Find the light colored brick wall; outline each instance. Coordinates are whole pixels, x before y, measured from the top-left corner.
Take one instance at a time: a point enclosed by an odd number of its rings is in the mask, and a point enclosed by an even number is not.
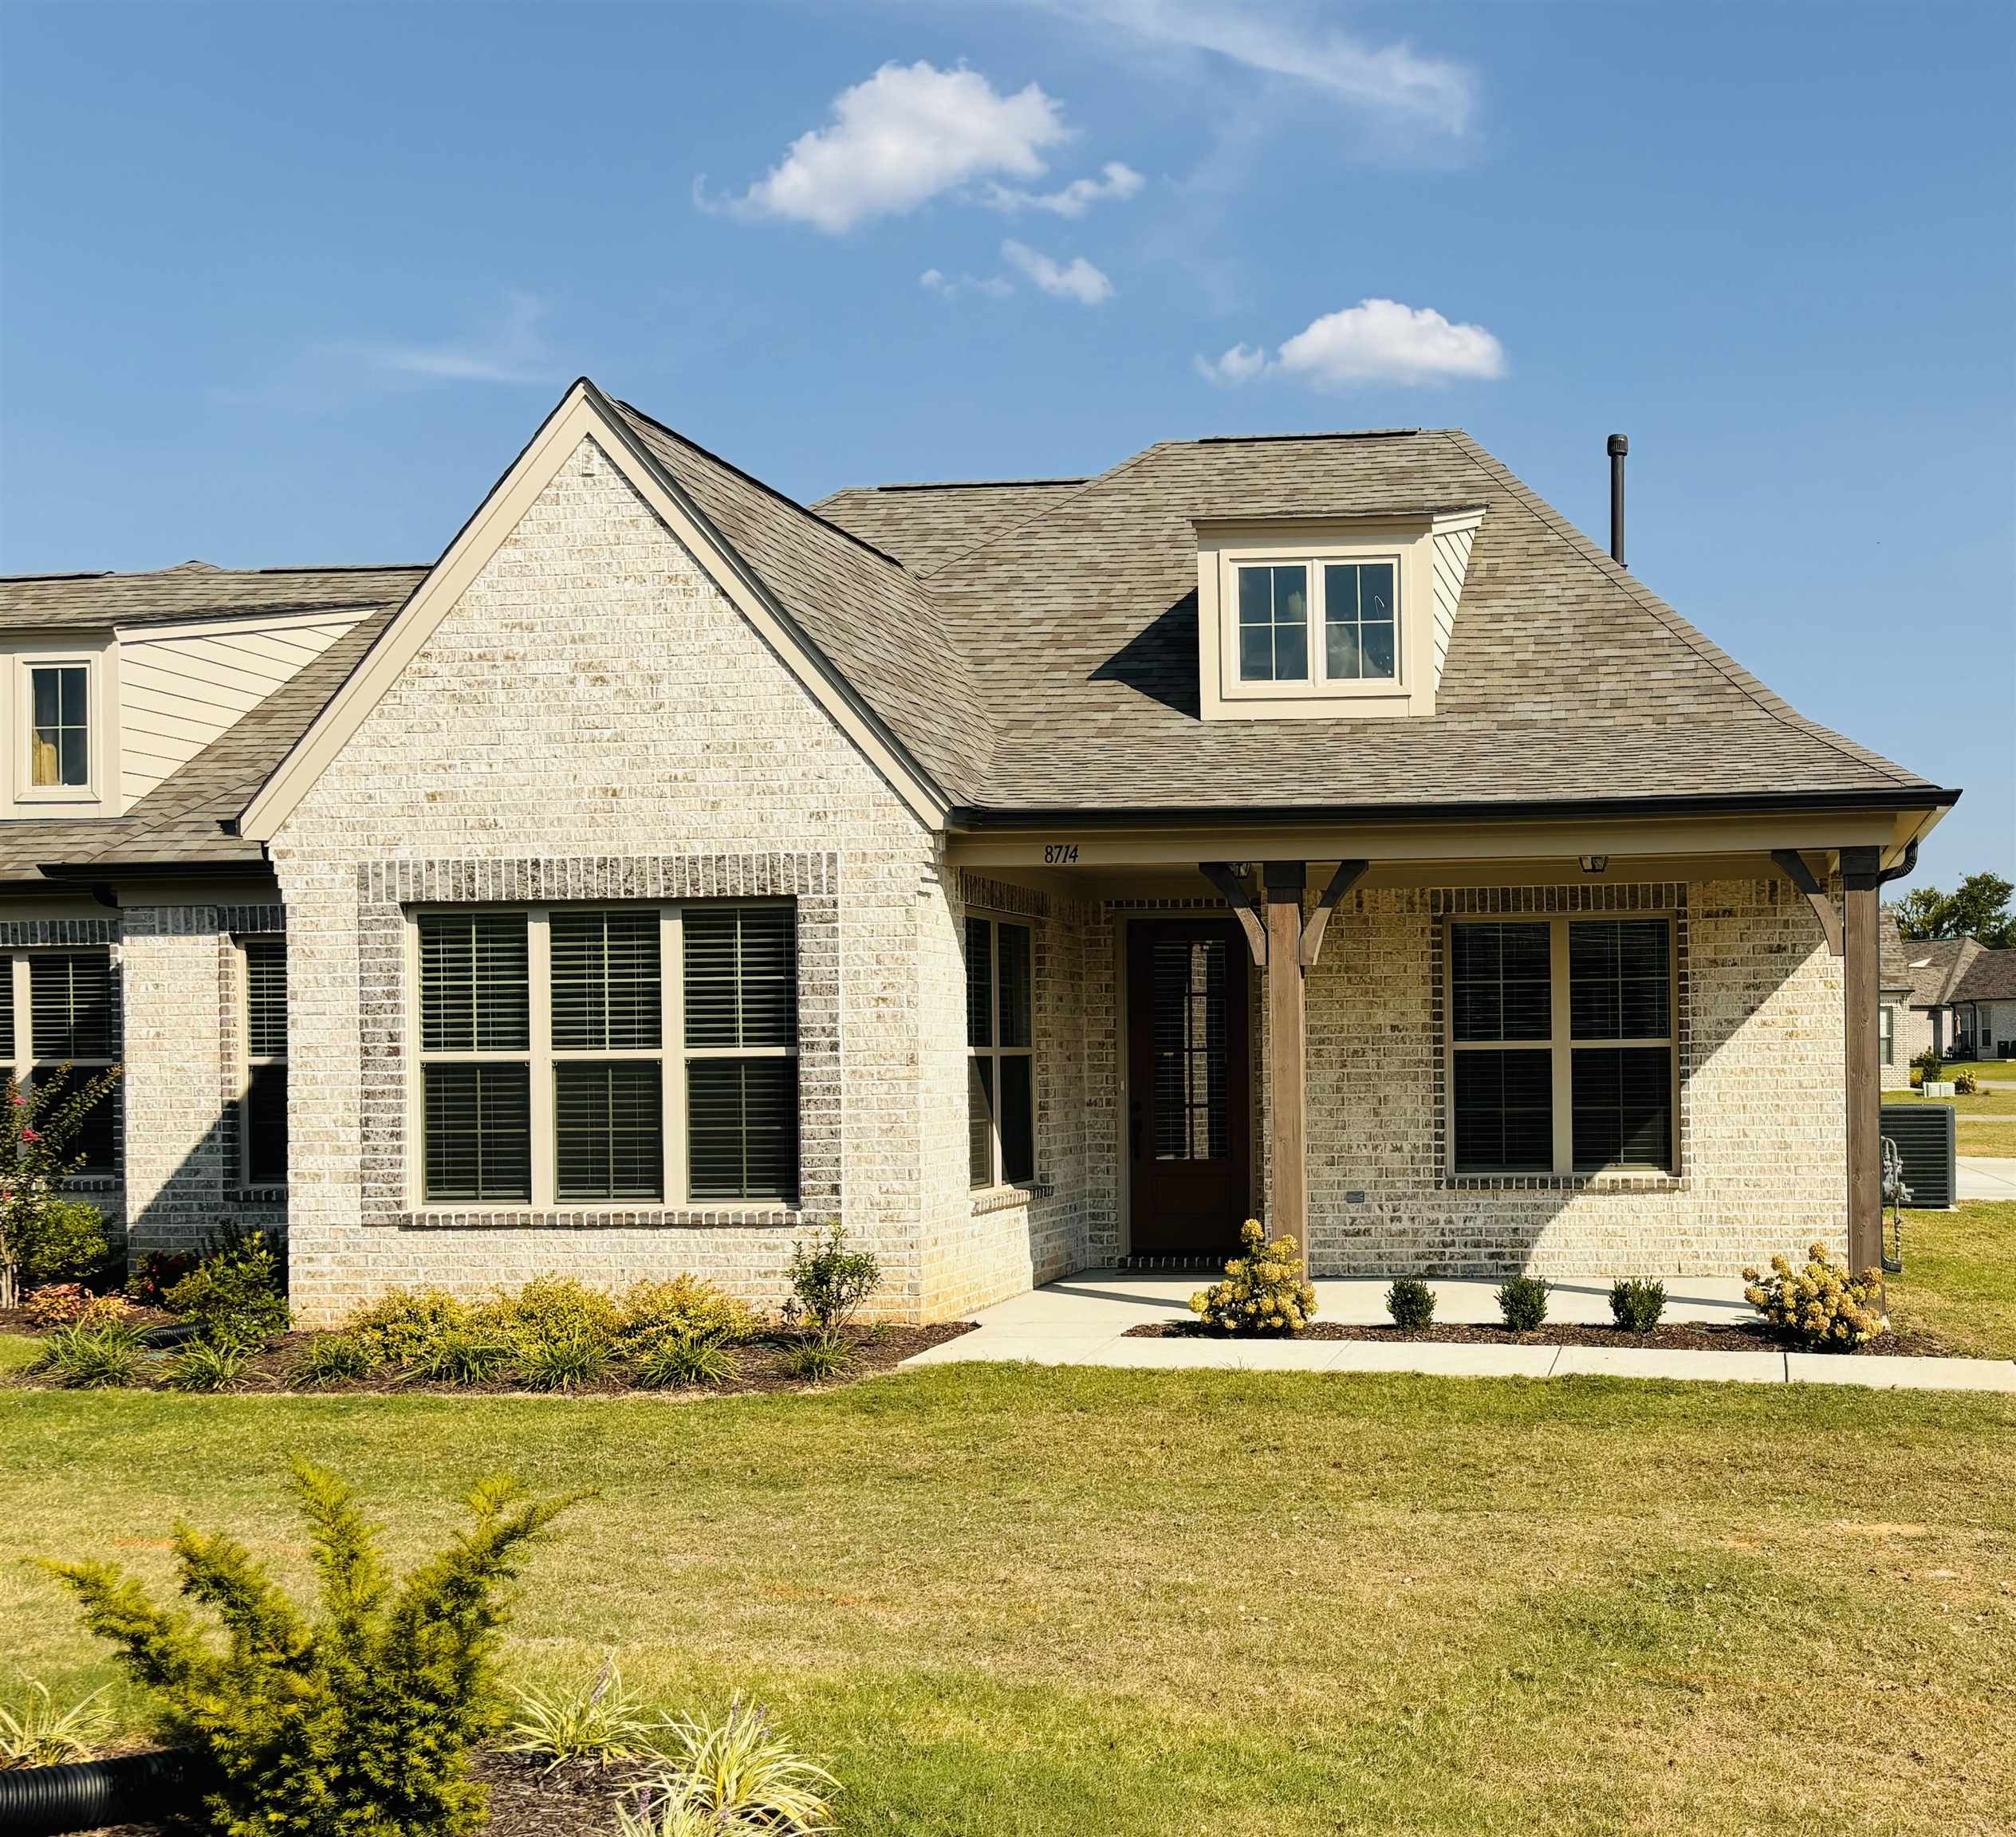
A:
[[[240,961],[234,939],[240,932],[277,930],[283,922],[279,908],[203,905],[128,906],[122,912],[119,972],[121,1004],[124,1197],[129,1254],[195,1249],[227,1221],[278,1231],[286,1227],[285,1195],[278,1190],[248,1190],[243,1187],[236,1099],[241,1086]]]
[[[933,839],[592,443],[584,443],[285,824],[271,849],[291,915],[292,1267],[297,1308],[309,1319],[332,1319],[385,1288],[436,1283],[472,1293],[555,1269],[611,1284],[683,1269],[698,1269],[763,1304],[782,1299],[789,1248],[805,1221],[790,1214],[759,1225],[683,1221],[576,1229],[502,1221],[446,1231],[371,1223],[361,1111],[360,873],[368,864],[827,853],[834,858],[838,891],[837,1011],[842,1052],[841,1214],[883,1262],[884,1313],[912,1317],[930,1311],[923,1251],[925,1209],[945,1206],[943,1138],[963,1139],[963,1101],[938,1087],[951,1073],[943,920],[919,916],[946,904]],[[919,974],[920,930],[938,932],[936,979]]]
[[[1911,1007],[1908,1001],[1900,1001],[1896,1072],[1900,1075],[1898,1088],[1908,1088],[1911,1063],[1913,1060],[1933,1048],[1931,1015],[1927,1009]],[[1884,1080],[1885,1088],[1891,1088],[1891,1078],[1887,1075]]]

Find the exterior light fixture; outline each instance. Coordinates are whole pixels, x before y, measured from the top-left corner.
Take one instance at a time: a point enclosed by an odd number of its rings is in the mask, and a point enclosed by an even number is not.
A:
[[[1583,872],[1589,874],[1600,874],[1605,871],[1608,864],[1608,856],[1585,855],[1579,857],[1580,865]]]

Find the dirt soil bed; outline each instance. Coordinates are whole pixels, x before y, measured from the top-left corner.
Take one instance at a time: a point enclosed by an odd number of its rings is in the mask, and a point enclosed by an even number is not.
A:
[[[1356,1340],[1400,1343],[1574,1346],[1727,1351],[1785,1350],[1785,1346],[1758,1324],[1680,1323],[1660,1325],[1648,1333],[1637,1334],[1600,1324],[1552,1324],[1526,1334],[1486,1324],[1436,1324],[1411,1333],[1391,1324],[1357,1324],[1318,1321],[1293,1335],[1268,1335],[1303,1340]],[[1852,1355],[1951,1356],[1953,1349],[1928,1334],[1895,1332]],[[1196,1322],[1153,1322],[1128,1329],[1127,1337],[1219,1337]]]
[[[514,1756],[484,1754],[478,1756],[472,1770],[489,1789],[490,1818],[483,1827],[486,1837],[612,1837],[617,1827],[616,1806],[625,1789],[620,1773],[571,1767],[546,1774]],[[180,1837],[184,1827],[148,1823],[106,1827],[85,1837]]]
[[[253,1357],[233,1391],[249,1393],[377,1394],[444,1392],[495,1395],[527,1394],[522,1381],[506,1375],[486,1382],[457,1384],[432,1381],[393,1367],[362,1377],[309,1387],[299,1384],[296,1374],[304,1350],[317,1335],[297,1332],[278,1337]],[[845,1383],[887,1370],[916,1353],[973,1330],[976,1324],[968,1321],[918,1326],[880,1324],[849,1328],[845,1335],[849,1352],[845,1367],[825,1384]],[[789,1362],[795,1342],[781,1335],[729,1347],[737,1374],[725,1383],[704,1387],[710,1394],[733,1394],[805,1389],[809,1382],[791,1369]],[[620,1394],[640,1390],[619,1367],[599,1380],[576,1387],[572,1394]],[[131,1389],[167,1389],[167,1359],[148,1359]],[[0,1382],[34,1387],[43,1383],[38,1374],[25,1369]],[[0,1329],[35,1336],[41,1331],[0,1316]],[[671,1394],[689,1394],[703,1387],[690,1387]]]

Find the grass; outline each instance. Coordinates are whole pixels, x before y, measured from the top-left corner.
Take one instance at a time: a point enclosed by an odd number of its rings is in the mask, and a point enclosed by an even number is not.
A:
[[[38,1338],[23,1335],[0,1333],[0,1374],[24,1369],[35,1361],[41,1354],[42,1343]]]
[[[1918,1092],[1883,1092],[1881,1099],[1884,1103],[1907,1102],[1918,1103],[1930,1102],[1951,1103],[1963,1123],[1970,1116],[1998,1116],[2016,1118],[2016,1086],[2004,1084],[1986,1084],[1974,1095],[1927,1100]]]
[[[1963,1155],[1994,1158],[2016,1158],[2016,1127],[1991,1122],[1970,1123],[1963,1120],[1959,1123],[1956,1134],[1956,1153]]]
[[[771,1705],[793,1741],[840,1776],[849,1837],[1032,1837],[1424,1832],[1986,1832],[2016,1797],[2009,1654],[2016,1630],[2016,1398],[1849,1390],[947,1366],[818,1393],[695,1400],[0,1393],[0,1480],[13,1560],[0,1565],[0,1647],[10,1669],[78,1694],[115,1676],[36,1557],[107,1556],[163,1588],[173,1519],[230,1529],[295,1587],[307,1560],[278,1477],[297,1448],[356,1478],[408,1560],[455,1526],[451,1494],[484,1471],[508,1467],[541,1491],[599,1487],[530,1560],[510,1657],[524,1681],[574,1681],[612,1652],[632,1693],[671,1708],[719,1711],[738,1687]]]
[[[1933,1333],[1961,1351],[1979,1356],[2016,1358],[2016,1202],[1965,1202],[1952,1211],[1909,1211],[1905,1215],[1904,1273],[1888,1284],[1889,1309],[1896,1324]]]

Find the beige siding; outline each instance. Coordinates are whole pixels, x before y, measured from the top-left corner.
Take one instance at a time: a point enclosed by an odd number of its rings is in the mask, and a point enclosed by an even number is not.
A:
[[[313,623],[228,627],[196,635],[127,637],[120,646],[121,797],[128,806],[168,776],[348,631],[354,620],[341,618]]]
[[[1475,530],[1471,527],[1465,527],[1437,532],[1433,539],[1434,605],[1433,667],[1434,680],[1438,687],[1460,600]]]

